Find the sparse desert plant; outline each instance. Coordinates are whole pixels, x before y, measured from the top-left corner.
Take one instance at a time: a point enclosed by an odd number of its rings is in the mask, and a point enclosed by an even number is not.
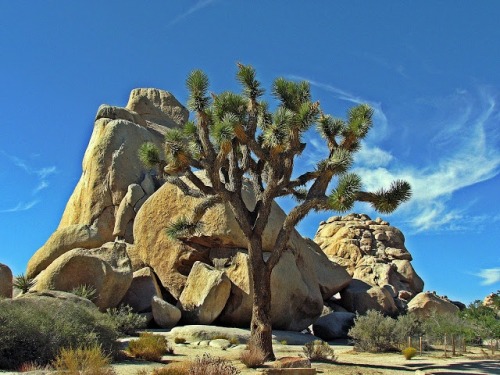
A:
[[[106,314],[99,312],[97,308],[91,308],[69,301],[43,297],[21,298],[0,301],[0,369],[18,369],[23,363],[34,362],[42,367],[52,361],[59,353],[62,348],[100,345],[105,354],[112,354],[116,348],[116,340],[118,333],[113,323]]]
[[[114,370],[110,367],[111,361],[110,357],[108,355],[104,354],[100,346],[95,345],[91,347],[80,347],[76,349],[68,348],[63,348],[52,364],[57,374],[74,375],[111,375],[115,374]]]
[[[304,345],[303,349],[304,353],[309,360],[314,361],[335,362],[337,358],[334,353],[334,351],[327,342],[320,340],[314,340]]]
[[[19,372],[31,372],[36,371],[40,372],[42,371],[47,372],[50,370],[50,366],[45,365],[45,366],[38,365],[36,362],[30,361],[31,362],[26,362],[21,364],[19,368],[16,370]]]
[[[188,375],[189,373],[189,369],[191,365],[191,363],[186,361],[187,362],[174,362],[167,365],[167,366],[156,368],[151,372],[151,375]]]
[[[186,339],[182,337],[175,337],[174,340],[175,344],[182,344],[186,343]]]
[[[240,374],[240,371],[233,365],[228,361],[219,357],[214,357],[207,353],[206,353],[201,357],[197,356],[193,361],[190,366],[188,374],[191,375],[235,375]]]
[[[416,349],[412,347],[408,347],[404,349],[403,348],[402,353],[406,360],[410,360],[414,357],[415,357],[417,353],[417,349]]]
[[[374,310],[370,310],[365,315],[356,317],[354,326],[349,331],[348,335],[353,339],[356,349],[361,351],[378,352],[393,350],[397,343],[395,327],[396,327],[396,320],[389,317],[385,317],[379,312]]]
[[[129,353],[136,357],[149,361],[160,361],[162,356],[168,354],[173,354],[173,350],[168,343],[167,339],[163,336],[159,335],[155,335],[151,333],[141,333],[138,339],[130,342],[127,349]]]
[[[76,287],[71,290],[71,293],[81,297],[84,298],[94,301],[97,296],[97,289],[93,286],[89,284],[83,284]]]
[[[14,278],[13,283],[13,287],[20,290],[22,294],[24,294],[28,292],[36,283],[36,281],[32,278],[30,278],[23,274],[19,274]]]
[[[279,342],[283,345],[287,345],[287,343],[288,345],[287,340],[282,340]]]
[[[128,335],[134,334],[138,329],[142,329],[146,327],[147,321],[146,317],[140,315],[134,312],[132,308],[128,305],[123,305],[117,308],[112,308],[105,310],[115,324],[118,331],[123,334]]]
[[[265,352],[257,345],[250,345],[247,349],[243,350],[240,355],[240,361],[248,368],[255,368],[259,367],[265,363],[266,357]]]

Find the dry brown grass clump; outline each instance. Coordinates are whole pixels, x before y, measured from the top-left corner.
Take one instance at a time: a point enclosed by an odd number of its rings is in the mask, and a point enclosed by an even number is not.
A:
[[[164,367],[156,368],[151,372],[151,375],[189,375],[189,371],[191,364],[190,362],[173,362]]]
[[[138,339],[130,342],[127,349],[130,354],[137,358],[140,358],[149,361],[160,361],[162,356],[168,354],[173,354],[173,350],[168,343],[167,339],[163,336],[159,335],[155,335],[150,333],[142,333]]]
[[[334,351],[327,342],[320,340],[316,340],[306,344],[303,349],[305,355],[310,361],[331,362],[335,362],[337,358],[334,353]]]
[[[248,368],[256,368],[261,366],[265,363],[266,356],[263,350],[259,346],[255,345],[250,345],[246,350],[242,351],[239,358],[242,363]]]
[[[191,375],[235,375],[240,374],[240,371],[233,365],[228,361],[219,357],[212,357],[210,354],[206,353],[201,357],[197,356],[195,360],[191,363],[188,374]]]
[[[90,347],[82,347],[75,349],[67,348],[63,348],[52,364],[52,365],[58,374],[72,375],[113,375],[115,374],[114,370],[110,367],[111,361],[110,357],[105,355],[99,346],[94,346]]]

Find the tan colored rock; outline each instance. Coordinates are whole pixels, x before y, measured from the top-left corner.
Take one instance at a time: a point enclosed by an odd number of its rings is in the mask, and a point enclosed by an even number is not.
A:
[[[1,263],[0,264],[0,298],[12,298],[13,288],[13,277],[12,272],[9,267]]]
[[[201,262],[195,262],[190,272],[184,289],[179,298],[178,305],[182,313],[183,321],[189,324],[210,324],[220,315],[229,297],[231,287],[231,283],[225,273]]]
[[[116,217],[115,224],[113,232],[113,236],[118,237],[124,238],[125,237],[129,222],[130,222],[134,219],[136,212],[135,206],[140,201],[147,196],[140,184],[131,184],[128,188],[127,193],[120,203],[117,212],[115,216]]]
[[[341,265],[356,279],[361,280],[372,286],[383,290],[391,295],[394,300],[394,304],[403,312],[405,308],[405,300],[399,298],[399,292],[404,291],[404,297],[416,295],[423,290],[423,280],[417,275],[410,262],[413,258],[404,245],[405,238],[401,231],[379,218],[372,220],[365,214],[350,214],[343,217],[338,216],[333,217],[320,224],[314,240],[331,260]],[[387,307],[380,306],[380,310],[386,310]],[[384,297],[380,300],[385,302]],[[372,301],[377,299],[371,298]]]
[[[85,298],[76,295],[72,293],[68,292],[53,290],[41,290],[37,291],[30,291],[24,294],[22,294],[17,298],[53,298],[61,300],[69,301],[73,303],[81,304],[88,308],[96,309],[97,308],[95,304],[89,300]]]
[[[153,296],[150,303],[152,310],[153,319],[158,326],[162,328],[174,328],[181,318],[181,312],[179,308],[170,304],[157,296]]]
[[[97,296],[94,302],[101,310],[112,307],[116,307],[127,291],[132,281],[132,273],[130,261],[127,255],[125,242],[106,243],[102,247],[95,249],[72,249],[59,257],[37,276],[35,285],[32,290],[39,291],[47,289],[52,290],[69,291],[81,285],[90,285],[97,289]]]
[[[128,121],[142,126],[146,126],[147,124],[144,118],[143,118],[137,113],[132,110],[125,108],[103,104],[99,107],[94,121],[101,119],[109,119],[113,120],[120,119]]]
[[[428,317],[434,313],[441,314],[454,314],[459,312],[459,308],[451,302],[445,299],[440,297],[433,293],[429,292],[422,292],[415,296],[408,304],[408,311],[422,317]]]
[[[133,273],[133,278],[130,286],[120,304],[128,305],[131,306],[134,311],[138,313],[151,310],[152,302],[153,297],[162,297],[161,289],[151,268],[145,267]]]
[[[169,127],[176,127],[184,125],[188,119],[189,113],[185,107],[181,105],[173,95],[166,91],[150,88],[140,88],[132,90],[127,106],[127,109],[134,111],[141,115],[141,117],[150,122]]]
[[[369,310],[375,310],[387,315],[396,315],[398,310],[393,297],[386,289],[371,285],[361,280],[353,279],[349,286],[340,293],[341,297],[338,303],[349,311],[364,314]]]

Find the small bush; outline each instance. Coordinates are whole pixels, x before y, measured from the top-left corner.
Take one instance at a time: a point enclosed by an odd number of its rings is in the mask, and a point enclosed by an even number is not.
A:
[[[92,347],[82,347],[75,349],[63,348],[52,364],[57,374],[74,375],[113,375],[115,374],[114,370],[110,367],[111,362],[110,357],[104,354],[99,346],[94,346]]]
[[[415,357],[417,353],[417,349],[416,349],[412,347],[408,347],[404,349],[403,348],[402,353],[406,360],[410,360],[414,357]]]
[[[23,294],[27,293],[36,283],[36,282],[33,278],[29,278],[23,274],[20,274],[15,277],[13,281],[13,287],[20,290]]]
[[[127,349],[129,353],[136,357],[149,361],[160,361],[162,356],[168,354],[173,354],[173,349],[169,345],[167,340],[164,336],[151,334],[152,333],[142,333],[138,339],[130,342]]]
[[[287,345],[287,343],[288,345],[287,340],[283,340],[279,342],[283,345]]]
[[[137,330],[142,329],[146,327],[147,321],[146,317],[140,315],[136,313],[134,313],[132,307],[126,305],[122,305],[122,306],[105,310],[115,324],[118,331],[123,334],[128,335],[134,334]]]
[[[354,340],[355,348],[360,351],[379,352],[393,350],[396,344],[395,329],[396,325],[396,321],[389,317],[384,317],[379,311],[370,310],[363,316],[357,316],[355,320],[355,324],[349,331],[348,335]]]
[[[76,287],[71,290],[71,293],[83,298],[93,301],[96,299],[97,294],[97,290],[94,286],[86,284],[83,284]]]
[[[118,335],[115,325],[106,314],[102,314],[98,310],[68,301],[44,297],[31,297],[0,301],[0,369],[18,369],[23,363],[32,362],[40,366],[44,366],[53,360],[63,348],[100,345],[106,355],[114,352]]]
[[[241,352],[240,357],[240,361],[248,368],[256,368],[264,364],[266,356],[263,350],[257,345],[252,345],[247,349]]]
[[[186,339],[181,337],[175,337],[174,340],[175,344],[182,344],[186,343]]]
[[[195,360],[191,363],[188,374],[191,375],[236,375],[241,372],[228,361],[218,357],[213,357],[206,352],[201,358],[197,356]]]
[[[336,361],[337,357],[335,356],[334,351],[327,342],[319,340],[315,340],[306,344],[303,349],[304,353],[309,360],[314,361],[321,361],[332,362]]]
[[[173,362],[164,367],[156,368],[152,371],[151,375],[187,375],[189,374],[190,362]]]

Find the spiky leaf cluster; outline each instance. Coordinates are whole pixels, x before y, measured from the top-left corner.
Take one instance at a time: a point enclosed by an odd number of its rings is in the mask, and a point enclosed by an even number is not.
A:
[[[146,142],[141,145],[138,151],[138,156],[141,162],[147,167],[151,168],[159,164],[161,160],[159,148],[155,144],[151,142]]]

